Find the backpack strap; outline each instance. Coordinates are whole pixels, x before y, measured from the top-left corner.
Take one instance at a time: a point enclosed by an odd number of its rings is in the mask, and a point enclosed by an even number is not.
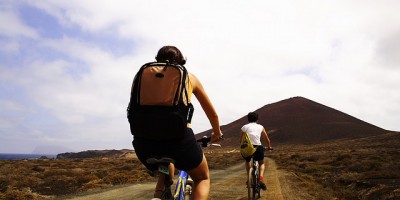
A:
[[[183,65],[177,65],[182,71],[183,75],[182,73],[181,84],[181,90],[179,95],[180,99],[179,99],[178,103],[184,103],[183,96],[184,95],[185,95],[187,103],[188,104],[190,104],[189,99],[188,90],[187,92],[186,84],[186,80],[188,80],[188,73],[186,69]]]
[[[140,105],[140,86],[141,82],[142,74],[147,65],[151,63],[147,63],[141,67],[137,73],[134,80],[132,87],[130,103],[130,105],[134,106],[139,105]]]

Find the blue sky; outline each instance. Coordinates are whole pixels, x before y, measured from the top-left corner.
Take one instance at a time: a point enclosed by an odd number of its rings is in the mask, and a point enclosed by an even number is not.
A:
[[[114,149],[131,148],[131,139],[125,110],[129,100],[129,93],[133,75],[142,64],[153,60],[159,48],[165,45],[176,45],[188,59],[187,68],[201,80],[220,116],[221,124],[227,124],[262,106],[295,96],[302,96],[339,110],[370,123],[389,130],[400,130],[400,16],[397,11],[400,6],[400,1],[287,1],[283,0],[227,1],[176,1],[151,0],[147,1],[57,1],[1,0],[0,5],[0,153],[55,153],[93,149]],[[196,109],[192,127],[196,133],[211,128],[196,100]]]

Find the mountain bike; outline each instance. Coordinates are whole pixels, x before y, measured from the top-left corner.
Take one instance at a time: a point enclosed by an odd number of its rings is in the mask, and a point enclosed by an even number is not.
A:
[[[248,195],[248,199],[251,200],[259,199],[261,196],[261,187],[260,182],[259,163],[256,161],[254,161],[254,157],[252,155],[251,162],[251,166],[248,173],[247,181]],[[264,147],[264,150],[273,150],[273,148],[268,148]]]
[[[248,199],[251,200],[257,199],[261,197],[260,177],[259,170],[259,165],[257,161],[254,161],[253,157],[252,157],[250,162],[252,163],[251,167],[249,170],[247,181],[248,195]]]
[[[166,188],[164,193],[162,194],[161,199],[170,200],[189,200],[192,192],[193,180],[192,182],[187,173],[186,171],[180,170],[174,194],[172,193],[171,188],[173,182],[170,178],[169,166],[171,163],[174,164],[175,160],[171,158],[166,157],[165,157],[158,158],[150,158],[145,161],[149,164],[159,165],[158,166],[158,171],[160,174],[165,176],[165,182],[164,180],[165,188]]]
[[[173,194],[171,188],[173,181],[170,179],[169,168],[170,163],[174,164],[175,160],[171,158],[165,157],[160,158],[150,158],[145,161],[149,164],[156,165],[158,166],[158,172],[160,172],[160,175],[164,175],[165,179],[164,184],[166,189],[161,198],[161,199],[166,200],[190,200],[193,198],[191,197],[193,190],[193,181],[190,177],[188,173],[180,169],[175,189]],[[211,138],[206,136],[196,141],[202,143],[202,147],[206,147],[210,145]],[[211,144],[212,145],[219,146],[221,145],[215,144]]]

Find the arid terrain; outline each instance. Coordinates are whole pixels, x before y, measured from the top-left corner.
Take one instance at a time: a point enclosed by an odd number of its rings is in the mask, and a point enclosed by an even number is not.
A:
[[[211,183],[211,191],[208,199],[235,199],[242,200],[247,199],[247,191],[244,183],[244,179],[246,176],[243,163],[224,168],[226,169],[212,170],[211,173],[212,180]],[[280,200],[289,199],[304,199],[310,196],[301,190],[296,190],[290,187],[291,184],[287,184],[292,178],[291,174],[285,173],[281,170],[278,170],[274,161],[270,159],[266,159],[266,168],[268,172],[265,177],[268,181],[268,190],[262,193],[262,199]],[[154,191],[154,182],[146,182],[139,184],[132,184],[123,186],[109,190],[102,190],[93,192],[83,193],[77,196],[68,196],[63,199],[76,200],[108,200],[117,199],[121,200],[138,199],[151,199]]]
[[[274,151],[266,153],[267,158],[266,162],[267,170],[265,175],[268,189],[263,195],[263,199],[400,199],[400,168],[398,164],[400,157],[398,146],[400,145],[400,133],[393,132],[377,136],[348,140],[342,140],[316,145],[279,145],[275,147]],[[0,161],[0,199],[116,199],[148,199],[152,194],[155,178],[151,176],[133,156],[120,158],[54,159],[47,159],[12,161]],[[246,199],[245,176],[243,163],[237,150],[231,149],[205,149],[210,166],[212,178],[212,188],[209,199]]]
[[[260,116],[260,123],[264,125],[269,133],[275,150],[266,153],[267,170],[265,175],[268,189],[263,195],[263,199],[400,199],[400,149],[400,132],[389,131],[375,126],[334,109],[301,97],[296,97],[265,106],[257,110]],[[147,199],[151,196],[155,180],[137,159],[131,150],[103,150],[101,151],[89,151],[60,155],[58,159],[14,160],[0,160],[0,199]],[[220,143],[224,146],[204,149],[211,170],[212,184],[210,199],[246,199],[245,176],[243,162],[237,148],[240,127],[247,122],[244,117],[222,127],[226,139]],[[207,131],[196,135],[200,137],[208,133]]]

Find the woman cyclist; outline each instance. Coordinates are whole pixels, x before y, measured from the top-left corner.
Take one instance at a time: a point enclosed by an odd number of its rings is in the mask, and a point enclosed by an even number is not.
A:
[[[169,157],[175,160],[174,166],[179,169],[187,172],[194,181],[193,196],[194,199],[207,199],[210,188],[210,176],[207,162],[200,146],[198,145],[193,132],[188,123],[186,133],[183,138],[170,140],[153,140],[145,138],[135,137],[132,143],[139,160],[145,165],[148,170],[155,171],[158,167],[147,163],[146,162],[147,159],[155,156],[164,156]],[[223,135],[221,131],[218,116],[200,81],[193,74],[189,73],[188,94],[188,98],[190,99],[192,94],[194,94],[208,118],[213,129],[213,133],[211,136],[211,142],[215,142],[221,139]],[[184,65],[186,61],[179,49],[173,46],[163,46],[158,52],[156,58],[157,62],[176,64]],[[155,199],[161,197],[165,191],[164,176],[159,176],[154,195]],[[142,92],[152,92],[148,90],[142,90]]]

